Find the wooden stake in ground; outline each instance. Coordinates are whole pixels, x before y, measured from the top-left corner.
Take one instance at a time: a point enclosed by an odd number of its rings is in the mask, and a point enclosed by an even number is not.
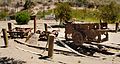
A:
[[[119,23],[116,23],[115,31],[117,32],[119,28]]]
[[[54,35],[49,35],[48,44],[49,44],[48,47],[48,57],[52,58],[53,57],[54,45]]]
[[[48,24],[44,23],[45,31],[45,32],[49,31],[47,29],[47,25]]]
[[[34,33],[36,33],[36,16],[34,16]]]
[[[12,29],[12,24],[10,23],[8,23],[8,30],[11,31]]]
[[[48,32],[47,25],[48,24],[44,23],[45,31],[45,35],[48,40],[49,33]]]
[[[8,37],[6,29],[2,29],[3,33],[4,43],[5,43],[5,47],[8,47]]]

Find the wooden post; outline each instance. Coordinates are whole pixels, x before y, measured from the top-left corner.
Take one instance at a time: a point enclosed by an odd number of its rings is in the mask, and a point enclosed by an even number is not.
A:
[[[102,22],[100,18],[99,29],[101,29],[101,24]]]
[[[36,33],[36,16],[34,16],[34,33]]]
[[[108,32],[106,32],[106,41],[108,41],[109,35],[108,37]]]
[[[48,39],[49,33],[48,32],[47,25],[48,24],[44,23],[45,31],[46,38]]]
[[[4,43],[5,43],[5,47],[8,47],[8,37],[6,29],[2,29],[3,33]]]
[[[48,57],[51,58],[53,57],[54,45],[54,35],[49,35],[48,44],[49,44],[48,47]]]
[[[12,24],[10,23],[8,23],[8,30],[11,31],[12,31]]]
[[[119,23],[116,23],[115,29],[116,33],[118,31]]]
[[[44,23],[45,31],[45,32],[49,31],[47,29],[47,25],[48,24]]]
[[[102,23],[102,20],[100,18],[100,23]]]
[[[101,43],[101,32],[99,32],[98,37],[97,43]]]

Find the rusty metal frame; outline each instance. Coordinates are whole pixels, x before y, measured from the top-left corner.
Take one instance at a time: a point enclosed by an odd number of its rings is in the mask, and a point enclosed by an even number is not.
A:
[[[9,33],[10,36],[8,37],[13,38],[22,38],[27,37],[29,32],[32,32],[30,31],[34,28],[24,28],[16,27],[11,30],[6,32]]]
[[[88,42],[96,42],[100,43],[101,42],[109,40],[108,39],[108,32],[107,28],[108,30],[107,23],[99,23],[101,24],[97,23],[84,23],[80,24],[76,23],[78,24],[74,23],[67,23],[65,27],[65,39],[68,40],[72,40],[76,42],[73,42],[79,45],[80,44],[81,46],[81,43]],[[102,37],[100,36],[104,35],[106,37],[102,39]],[[77,41],[82,42],[80,43],[76,43]],[[74,33],[76,33],[76,36],[74,36]],[[71,37],[68,36],[71,35]],[[82,38],[81,39],[81,40],[78,39]]]

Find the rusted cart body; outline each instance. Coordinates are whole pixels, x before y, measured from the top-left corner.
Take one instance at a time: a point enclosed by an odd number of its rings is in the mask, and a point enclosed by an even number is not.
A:
[[[23,28],[17,27],[11,30],[7,31],[9,33],[9,37],[12,38],[22,38],[27,37],[29,32],[32,32],[30,31],[34,28]]]
[[[107,23],[100,23],[102,24],[96,23],[80,23],[82,24],[74,23],[67,23],[65,27],[65,36],[66,40],[71,40],[77,45],[81,45],[85,42],[96,42],[101,43],[99,42],[107,41],[108,40],[108,36]],[[104,35],[104,38],[100,37],[103,35]]]

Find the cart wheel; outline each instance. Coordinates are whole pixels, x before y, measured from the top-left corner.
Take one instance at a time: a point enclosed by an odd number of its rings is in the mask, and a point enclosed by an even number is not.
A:
[[[83,37],[81,33],[79,32],[74,32],[72,35],[72,39],[76,46],[77,45],[82,45],[83,43]]]
[[[87,36],[87,39],[90,41],[94,41],[96,36],[97,36],[97,31],[90,29],[92,30],[86,30],[86,32],[85,32]]]

